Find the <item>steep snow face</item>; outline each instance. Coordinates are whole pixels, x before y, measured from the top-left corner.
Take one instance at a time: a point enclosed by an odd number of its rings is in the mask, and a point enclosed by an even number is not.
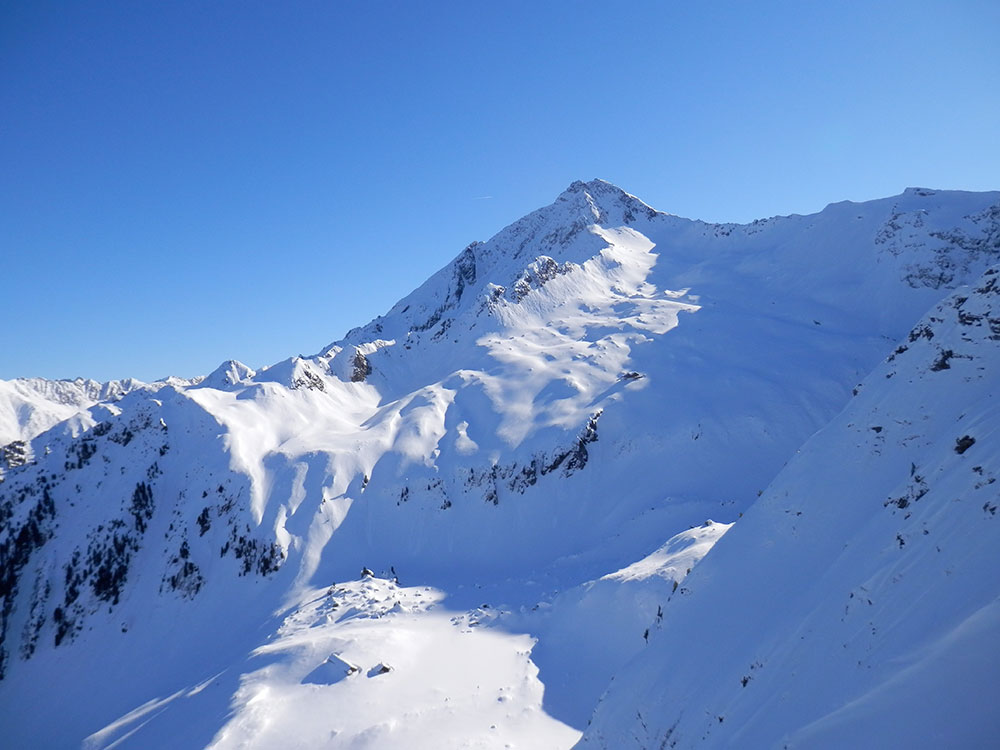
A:
[[[642,655],[618,675],[600,704],[580,747],[786,747],[989,746],[999,734],[1000,723],[993,708],[1000,696],[997,680],[1000,584],[992,572],[1000,561],[1000,489],[1000,403],[1000,274],[994,268],[970,288],[959,290],[927,315],[865,381],[847,409],[809,441],[688,579],[686,593],[666,606],[662,626]]]
[[[24,446],[31,463],[10,471],[0,487],[0,723],[22,744],[141,747],[234,742],[253,733],[258,719],[290,726],[301,694],[297,675],[349,657],[326,642],[302,662],[294,648],[272,651],[275,669],[261,672],[254,661],[314,592],[355,579],[361,567],[439,592],[452,617],[471,619],[511,639],[473,641],[512,656],[496,668],[524,683],[516,705],[548,716],[510,724],[506,742],[536,731],[570,745],[583,724],[604,683],[622,662],[644,648],[682,592],[680,577],[757,496],[805,440],[843,407],[857,383],[945,290],[997,257],[997,194],[910,192],[880,202],[834,205],[815,216],[777,218],[744,226],[704,224],[662,214],[606,182],[575,183],[553,203],[466,250],[391,311],[312,357],[294,357],[258,371],[228,361],[202,382],[168,382],[86,410],[76,431],[55,427]],[[398,728],[378,737],[408,738],[403,723],[420,724],[435,697],[400,688]],[[430,609],[411,612],[419,624],[396,623],[407,636],[446,644],[453,635]],[[391,680],[423,685],[427,672],[403,655]],[[369,683],[336,682],[337,701],[363,700]],[[339,720],[329,727],[364,744],[362,725]],[[692,528],[705,530],[696,545],[662,546]],[[443,698],[457,701],[460,681],[442,681]],[[441,713],[452,725],[454,739],[467,731],[458,714]],[[525,633],[539,638],[530,665],[527,660]],[[317,624],[316,637],[342,638]],[[42,706],[61,707],[58,722]],[[379,627],[363,617],[351,627]]]

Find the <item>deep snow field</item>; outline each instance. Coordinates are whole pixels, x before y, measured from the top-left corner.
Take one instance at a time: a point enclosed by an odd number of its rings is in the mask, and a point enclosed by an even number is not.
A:
[[[708,224],[661,213],[606,182],[573,183],[553,204],[470,246],[389,312],[309,357],[294,357],[257,371],[230,360],[204,378],[153,382],[0,381],[0,718],[5,748],[365,748],[996,747],[1000,730],[993,708],[1000,697],[999,518],[1000,194],[910,189],[896,197],[741,225]]]

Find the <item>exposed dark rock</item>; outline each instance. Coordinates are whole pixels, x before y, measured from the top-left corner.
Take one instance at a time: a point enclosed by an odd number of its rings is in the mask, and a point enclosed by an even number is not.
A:
[[[211,525],[210,508],[206,506],[201,512],[197,518],[196,521],[199,527],[199,536],[202,536],[209,531]]]
[[[590,417],[581,433],[569,448],[558,451],[553,455],[545,454],[536,454],[526,465],[511,464],[507,465],[493,464],[488,470],[480,471],[471,468],[466,482],[467,486],[485,486],[484,499],[496,505],[499,501],[498,488],[500,482],[505,482],[508,489],[522,495],[528,488],[536,484],[540,478],[561,468],[564,476],[569,476],[585,467],[589,460],[587,445],[597,441],[597,423],[601,413],[600,411]]]
[[[570,262],[560,264],[550,257],[545,255],[539,257],[523,271],[521,275],[514,283],[510,289],[508,295],[513,302],[518,303],[534,289],[539,289],[548,282],[560,275],[568,273],[577,266]]]
[[[10,470],[25,465],[28,460],[28,447],[25,441],[20,440],[16,440],[1,447],[0,448],[0,470],[5,469]]]
[[[82,469],[97,452],[97,448],[94,440],[90,437],[85,437],[71,443],[67,450],[67,459],[64,463],[64,469],[68,471],[74,469]],[[71,456],[75,456],[76,460],[72,460]]]
[[[234,527],[231,532],[230,540],[226,542],[221,551],[223,557],[232,549],[234,557],[242,563],[239,573],[242,577],[254,571],[263,577],[278,570],[285,559],[283,550],[280,545],[261,541],[253,536],[249,526],[245,526],[245,533],[240,534]]]
[[[311,390],[325,391],[325,386],[321,377],[315,373],[304,364],[292,381],[291,386],[293,390],[301,388],[305,388]]]
[[[139,482],[136,486],[128,509],[132,516],[136,530],[141,534],[145,533],[149,521],[152,517],[154,510],[154,502],[151,486],[143,482]]]
[[[474,242],[467,246],[455,261],[454,270],[454,296],[456,302],[461,299],[466,287],[475,283],[477,278],[477,267],[476,258],[474,250],[478,247],[480,243]]]
[[[170,561],[170,566],[175,566],[176,570],[171,575],[168,569],[161,584],[161,593],[166,586],[173,591],[177,592],[184,598],[193,598],[200,590],[204,583],[204,579],[198,566],[190,559],[191,555],[190,548],[187,540],[184,540],[177,554]]]
[[[92,539],[89,545],[86,560],[88,566],[87,570],[91,572],[90,579],[91,588],[96,598],[114,605],[118,603],[128,576],[132,554],[138,551],[139,547],[138,541],[127,531],[124,522],[117,520],[110,524],[109,533],[101,538]]]
[[[6,672],[7,651],[5,643],[14,602],[19,590],[21,574],[35,552],[43,546],[53,536],[52,523],[56,515],[55,505],[49,493],[48,486],[42,483],[39,498],[30,509],[23,523],[18,526],[10,524],[15,506],[19,506],[37,494],[36,488],[23,488],[13,499],[0,494],[0,517],[4,520],[5,534],[0,542],[0,680]]]
[[[964,435],[956,440],[956,444],[954,449],[957,454],[964,454],[976,442],[975,438],[968,435]]]
[[[372,373],[372,368],[368,359],[360,350],[357,350],[354,357],[351,378],[351,382],[363,382]]]
[[[912,344],[922,338],[929,340],[934,338],[934,331],[926,324],[920,324],[909,332],[908,341]]]

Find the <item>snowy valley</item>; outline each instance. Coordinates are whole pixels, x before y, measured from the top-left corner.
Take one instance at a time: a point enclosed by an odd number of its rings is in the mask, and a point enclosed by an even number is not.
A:
[[[1000,194],[909,189],[900,196],[741,225],[703,223],[661,213],[607,182],[574,183],[550,205],[522,218],[485,243],[473,243],[390,311],[317,352],[260,369],[229,360],[203,379],[117,382],[18,380],[0,383],[0,718],[8,747],[161,748],[559,748],[992,746],[1000,736],[996,718],[1000,582],[998,406],[1000,351]]]

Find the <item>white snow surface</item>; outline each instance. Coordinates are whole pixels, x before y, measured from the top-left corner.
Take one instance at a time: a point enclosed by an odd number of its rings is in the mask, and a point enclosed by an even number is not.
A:
[[[885,710],[904,721],[912,745],[974,743],[997,735],[982,708],[993,700],[997,627],[996,541],[995,358],[1000,326],[986,269],[1000,261],[1000,195],[911,189],[893,198],[740,225],[712,225],[660,213],[606,182],[574,183],[553,203],[466,250],[389,312],[318,352],[255,370],[230,360],[206,378],[110,391],[38,383],[30,388],[0,382],[35,410],[0,412],[0,426],[26,445],[11,452],[0,489],[0,724],[12,747],[160,748],[215,747],[656,747],[708,745],[885,746]],[[976,440],[960,454],[955,445],[966,434]]]

